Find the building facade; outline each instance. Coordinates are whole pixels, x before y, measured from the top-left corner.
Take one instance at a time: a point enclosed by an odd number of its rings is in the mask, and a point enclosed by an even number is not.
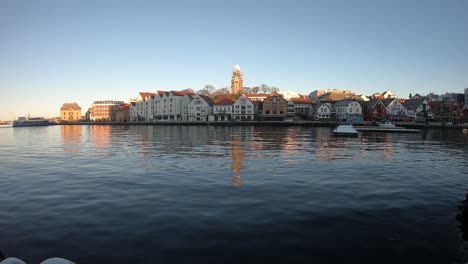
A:
[[[82,120],[81,109],[81,108],[78,104],[74,103],[64,103],[61,108],[60,111],[60,119],[64,121],[70,122],[74,122]]]
[[[116,113],[116,121],[119,122],[129,122],[130,120],[130,108],[131,104],[125,104],[119,108]]]
[[[362,107],[360,103],[358,101],[350,99],[346,99],[348,100],[344,100],[336,102],[333,106],[334,109],[336,113],[337,120],[341,121],[352,122],[359,122],[363,121],[363,116]]]
[[[89,110],[89,117],[90,121],[113,121],[117,120],[115,115],[119,108],[124,105],[124,101],[117,101],[107,100],[105,101],[94,101]]]
[[[231,94],[235,94],[239,95],[243,93],[243,76],[239,65],[235,65],[233,72],[233,74],[231,80]]]
[[[208,96],[202,95],[194,95],[193,94],[192,99],[188,105],[188,113],[187,118],[188,116],[188,121],[208,121],[209,116],[213,116],[213,107],[214,103]]]
[[[214,113],[214,121],[230,121],[232,120],[233,112],[233,104],[236,102],[229,98],[225,98],[220,101],[214,104],[213,115]]]
[[[268,120],[273,121],[281,121],[287,118],[287,100],[285,99],[280,95],[276,92],[272,92],[263,102],[262,113],[262,119],[268,121]]]
[[[238,99],[233,105],[233,120],[240,121],[251,121],[255,120],[255,104],[244,95],[241,95]]]

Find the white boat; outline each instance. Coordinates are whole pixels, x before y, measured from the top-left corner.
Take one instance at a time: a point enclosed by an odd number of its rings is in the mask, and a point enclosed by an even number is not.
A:
[[[338,125],[332,132],[333,135],[336,136],[341,136],[356,137],[360,134],[359,133],[352,125]]]
[[[392,123],[387,121],[387,122],[380,123],[377,125],[381,128],[386,128],[391,129],[398,128]]]

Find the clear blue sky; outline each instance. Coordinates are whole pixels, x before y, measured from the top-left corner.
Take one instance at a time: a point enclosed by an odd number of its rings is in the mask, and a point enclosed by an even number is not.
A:
[[[407,97],[409,93],[426,93],[461,92],[468,86],[468,0],[381,1],[377,0],[331,1],[289,1],[237,0],[162,1],[10,0],[0,0],[0,119],[9,120],[14,115],[30,115],[58,116],[60,106],[66,102],[77,102],[83,109],[83,115],[93,100],[108,99],[127,100],[142,91],[193,89],[198,90],[207,84],[223,87],[229,85],[233,66],[239,63],[244,74],[244,86],[255,86],[263,83],[306,94],[316,89],[339,88],[352,90],[357,93],[371,94],[389,89],[401,97]]]

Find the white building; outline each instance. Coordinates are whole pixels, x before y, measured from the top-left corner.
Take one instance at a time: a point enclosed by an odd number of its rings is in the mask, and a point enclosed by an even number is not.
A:
[[[255,119],[255,113],[256,109],[255,108],[255,104],[244,95],[241,95],[237,101],[233,104],[233,120],[251,121]]]
[[[313,115],[315,118],[322,119],[330,119],[333,111],[332,104],[328,102],[320,102],[316,104],[315,103],[313,110]]]
[[[346,99],[348,100],[344,100],[336,102],[333,106],[334,110],[336,111],[336,115],[337,119],[341,121],[354,122],[358,122],[363,121],[363,116],[362,107],[360,103],[355,100],[351,99]]]
[[[407,110],[407,116],[413,118],[432,118],[432,110],[430,106],[427,101],[428,100],[422,99],[409,99],[411,100],[406,100],[403,104]]]
[[[155,95],[155,93],[145,92],[140,92],[138,97],[132,102],[131,101],[130,112],[130,119],[132,122],[141,121],[153,121],[152,110],[151,112],[152,104],[152,99]]]
[[[289,100],[293,103],[294,113],[295,116],[299,116],[306,117],[311,115],[312,113],[312,103],[309,97],[305,96],[303,97],[296,98],[292,98]]]
[[[228,121],[232,120],[233,112],[233,105],[235,101],[229,98],[225,98],[220,101],[214,104],[213,115],[214,113],[214,120],[217,121]]]
[[[189,90],[184,90],[182,91],[158,91],[157,95],[154,98],[154,116],[156,120],[171,121],[186,121],[187,116],[184,114],[188,113],[187,108],[192,98],[185,96],[188,95],[194,95],[196,94]]]
[[[402,119],[408,116],[408,111],[405,107],[397,98],[392,98],[394,99],[387,99],[381,100],[385,107],[387,112],[387,116],[391,119],[393,120],[398,119]]]
[[[208,121],[209,116],[213,115],[213,107],[214,103],[208,96],[202,95],[191,95],[192,99],[188,105],[187,110],[188,108],[187,114],[188,121]]]

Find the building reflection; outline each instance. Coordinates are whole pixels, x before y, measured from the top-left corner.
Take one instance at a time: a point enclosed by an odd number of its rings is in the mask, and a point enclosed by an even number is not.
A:
[[[61,135],[64,147],[64,152],[67,153],[76,153],[81,152],[82,129],[82,125],[62,125],[61,128]]]
[[[231,168],[234,174],[232,178],[232,185],[237,186],[239,186],[243,184],[243,180],[241,178],[240,172],[243,165],[244,157],[244,152],[242,148],[241,139],[240,135],[239,134],[234,132],[233,135],[231,145],[231,154],[232,164]]]
[[[103,125],[93,125],[89,127],[89,129],[90,137],[92,146],[96,148],[98,150],[96,154],[96,155],[101,156],[106,156],[110,154],[110,148],[109,150],[110,140],[111,126]]]

